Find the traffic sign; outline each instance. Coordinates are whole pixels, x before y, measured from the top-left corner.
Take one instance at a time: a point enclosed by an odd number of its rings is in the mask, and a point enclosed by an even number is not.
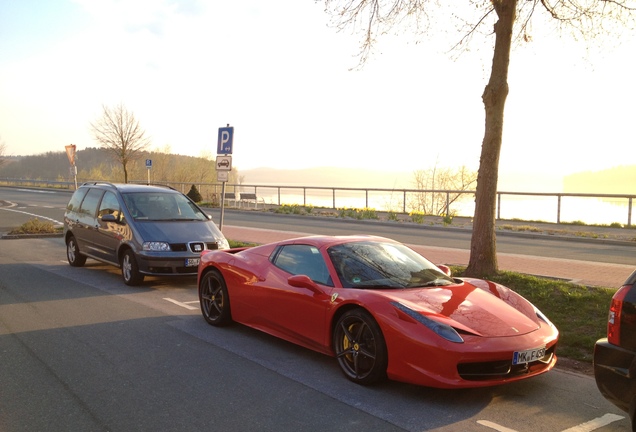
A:
[[[75,166],[75,161],[76,145],[72,144],[70,145],[66,145],[65,147],[67,155],[69,161],[71,166]]]
[[[232,156],[228,155],[224,156],[217,156],[216,161],[216,170],[219,171],[231,171],[232,169]]]
[[[223,127],[219,128],[218,133],[217,154],[232,154],[233,146],[233,127]]]
[[[152,168],[152,160],[150,159],[146,159],[145,164],[148,169]]]

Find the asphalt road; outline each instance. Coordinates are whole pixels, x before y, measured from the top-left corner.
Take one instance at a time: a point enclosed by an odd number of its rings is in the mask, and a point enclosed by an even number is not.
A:
[[[631,431],[626,415],[603,399],[591,377],[558,370],[523,382],[483,389],[461,390],[438,390],[391,382],[372,387],[360,387],[344,379],[334,359],[289,344],[239,325],[219,329],[208,326],[201,316],[198,305],[195,279],[148,278],[141,288],[124,286],[118,269],[89,260],[84,268],[71,268],[66,261],[62,238],[0,240],[0,431],[174,431],[224,430],[231,431],[323,431],[327,430],[404,431],[499,431],[504,432],[556,431]],[[0,232],[36,215],[57,219],[70,194],[66,193],[41,193],[0,190],[0,199],[16,204],[0,208]],[[296,218],[285,218],[284,226],[296,229]],[[228,212],[225,223],[238,224],[240,219],[231,220]],[[272,222],[259,219],[261,228]]]
[[[564,431],[593,421],[592,425],[575,431],[630,431],[626,416],[601,397],[592,378],[559,370],[522,382],[491,388],[467,390],[438,390],[391,382],[372,387],[362,387],[349,382],[342,375],[333,359],[289,344],[239,325],[219,329],[207,326],[198,309],[195,279],[148,278],[142,287],[135,288],[124,285],[117,269],[89,260],[84,268],[71,268],[66,262],[62,238],[0,240],[0,429],[4,431],[172,431],[226,430],[231,431],[323,431],[327,430],[408,431]]]
[[[466,229],[456,229],[451,226],[446,228],[423,225],[351,220],[335,218],[272,214],[273,213],[226,210],[224,218],[224,224],[238,226],[313,234],[339,235],[358,234],[373,234],[388,237],[404,243],[470,250],[471,232]],[[498,231],[497,236],[497,252],[607,263],[634,265],[636,261],[636,244],[610,244],[590,239],[567,239],[551,236],[542,236],[529,234],[504,232]],[[220,209],[209,209],[216,222],[220,220]]]
[[[405,243],[470,250],[471,232],[465,229],[442,228],[411,224],[380,223],[373,221],[346,220],[337,218],[329,218],[273,214],[273,213],[226,210],[223,224],[303,233],[336,235],[347,234],[374,234],[389,237]],[[591,240],[587,241],[577,241],[555,237],[518,234],[503,232],[497,232],[497,252],[617,264],[632,265],[636,262],[636,247],[632,244],[626,245],[614,244]],[[47,191],[0,187],[0,234],[8,231],[35,217],[47,218],[62,223],[64,209],[70,197],[69,191]],[[220,209],[207,209],[218,225],[220,219]],[[14,203],[11,208],[6,203]]]

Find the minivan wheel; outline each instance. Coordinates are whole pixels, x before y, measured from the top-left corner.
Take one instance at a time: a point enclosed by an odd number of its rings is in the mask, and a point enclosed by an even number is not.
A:
[[[126,250],[122,256],[121,265],[122,276],[124,281],[126,285],[132,286],[136,286],[142,283],[144,279],[144,275],[139,272],[139,270],[134,253],[130,250]]]
[[[87,257],[83,255],[79,252],[79,248],[75,239],[74,236],[70,236],[67,241],[67,258],[70,265],[76,267],[80,267],[84,265],[86,261]]]

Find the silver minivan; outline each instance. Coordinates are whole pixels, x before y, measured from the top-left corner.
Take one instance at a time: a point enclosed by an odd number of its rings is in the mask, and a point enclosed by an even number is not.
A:
[[[228,249],[229,244],[209,215],[185,195],[174,189],[162,186],[127,184],[115,184],[103,182],[85,183],[75,191],[67,206],[64,218],[64,235],[69,265],[77,267],[83,266],[88,257],[120,267],[124,282],[128,285],[138,285],[142,283],[145,275],[196,275],[201,252],[207,249]]]

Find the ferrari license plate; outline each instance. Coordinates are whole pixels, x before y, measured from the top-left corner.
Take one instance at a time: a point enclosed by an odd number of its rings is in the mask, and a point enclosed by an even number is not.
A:
[[[540,359],[544,357],[546,352],[545,346],[540,348],[532,349],[531,350],[519,351],[513,353],[513,364],[523,364],[535,361]]]
[[[185,260],[185,267],[191,267],[198,266],[200,261],[200,259],[198,258],[190,258]]]

